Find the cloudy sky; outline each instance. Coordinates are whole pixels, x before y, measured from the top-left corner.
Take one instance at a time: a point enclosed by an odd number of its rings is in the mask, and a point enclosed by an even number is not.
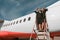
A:
[[[33,12],[36,8],[48,7],[50,5],[58,1],[59,0],[0,0],[0,21],[1,19],[6,20],[12,20],[20,17]]]

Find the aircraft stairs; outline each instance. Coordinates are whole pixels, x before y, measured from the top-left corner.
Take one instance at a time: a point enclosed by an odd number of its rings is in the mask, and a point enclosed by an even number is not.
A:
[[[35,32],[37,35],[36,40],[50,40],[50,36],[48,31],[44,32],[40,32],[37,30],[35,30]]]

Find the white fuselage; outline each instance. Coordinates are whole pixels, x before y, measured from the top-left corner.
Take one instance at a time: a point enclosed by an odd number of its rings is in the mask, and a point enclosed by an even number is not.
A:
[[[33,13],[27,15],[19,18],[15,20],[9,21],[4,21],[3,25],[2,25],[0,30],[3,31],[9,31],[14,32],[18,32],[31,33],[34,27],[36,27],[36,15],[33,11]],[[60,31],[60,1],[59,1],[55,3],[48,7],[47,6],[48,10],[46,13],[46,16],[48,25],[49,31],[52,32]],[[22,20],[21,22],[19,21]],[[29,21],[29,19],[30,19],[30,20]],[[25,21],[24,22],[24,20],[25,20]]]

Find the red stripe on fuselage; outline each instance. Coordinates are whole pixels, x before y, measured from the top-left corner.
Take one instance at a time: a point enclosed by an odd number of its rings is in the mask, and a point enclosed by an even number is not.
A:
[[[32,38],[36,38],[36,34],[34,33],[29,33],[17,32],[10,32],[4,31],[0,31],[0,37],[3,38],[8,38],[6,37],[10,38],[9,37],[13,38],[17,37],[15,38],[30,38],[31,35]]]
[[[31,33],[27,33],[19,32],[12,32],[4,31],[0,31],[0,38],[30,38],[30,35],[32,38],[36,38],[37,35],[34,33],[32,33],[32,36]],[[51,32],[50,35],[50,37],[59,36],[60,36],[60,32]]]

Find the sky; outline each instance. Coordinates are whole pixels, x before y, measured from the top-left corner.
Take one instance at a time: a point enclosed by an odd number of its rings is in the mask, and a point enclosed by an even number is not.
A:
[[[24,16],[33,12],[36,8],[40,8],[47,7],[54,3],[58,1],[59,0],[0,0],[0,20],[11,20]]]

